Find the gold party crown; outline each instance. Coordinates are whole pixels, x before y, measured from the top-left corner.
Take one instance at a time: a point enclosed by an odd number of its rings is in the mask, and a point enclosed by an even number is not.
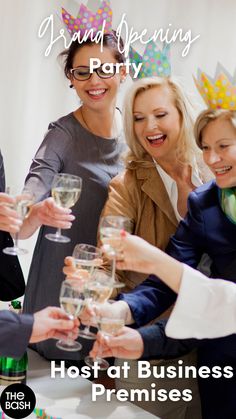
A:
[[[231,76],[223,66],[219,63],[218,63],[215,74],[215,76],[213,79],[199,69],[198,70],[198,74],[196,79],[194,76],[194,79],[196,86],[207,106],[213,109],[219,109],[236,110],[236,69],[234,76]]]

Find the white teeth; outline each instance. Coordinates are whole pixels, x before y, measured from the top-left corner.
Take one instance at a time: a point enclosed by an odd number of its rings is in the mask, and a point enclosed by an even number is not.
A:
[[[164,135],[162,134],[158,134],[160,135],[148,136],[147,135],[147,139],[150,140],[157,140],[163,138]]]
[[[103,94],[105,91],[105,89],[100,89],[102,90],[93,90],[91,91],[90,89],[89,94],[92,95],[97,96]]]
[[[214,170],[217,175],[218,174],[222,174],[227,172],[233,167],[231,166],[226,166],[221,168],[215,169]]]

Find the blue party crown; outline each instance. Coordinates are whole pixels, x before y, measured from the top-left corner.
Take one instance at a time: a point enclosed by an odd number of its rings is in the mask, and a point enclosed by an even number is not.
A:
[[[170,57],[170,47],[168,44],[164,44],[162,51],[157,46],[154,41],[151,40],[147,45],[142,56],[136,51],[131,47],[129,53],[129,58],[131,62],[135,62],[137,65],[142,63],[141,69],[137,77],[140,78],[157,76],[166,77],[170,76],[171,72]],[[134,72],[131,65],[130,74],[135,81],[134,76]]]

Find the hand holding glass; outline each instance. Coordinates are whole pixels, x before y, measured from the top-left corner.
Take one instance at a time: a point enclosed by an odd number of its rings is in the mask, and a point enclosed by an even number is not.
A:
[[[97,304],[103,303],[105,301],[111,296],[113,288],[112,287],[113,282],[110,275],[101,269],[95,269],[89,280],[86,282],[85,286],[86,306],[92,306],[92,308]],[[96,339],[96,333],[90,332],[90,326],[87,326],[85,329],[79,332],[79,336],[89,339]]]
[[[25,189],[21,194],[15,195],[15,203],[12,208],[17,212],[22,221],[27,217],[30,211],[30,209],[34,201],[34,195],[29,191]],[[18,243],[18,241],[19,233],[15,233],[14,246],[5,248],[4,247],[3,252],[6,254],[15,256],[18,255],[22,255],[28,253],[28,250],[21,248],[19,248]]]
[[[112,336],[116,336],[119,331],[125,324],[125,320],[122,312],[115,310],[112,313],[112,304],[116,302],[114,300],[110,300],[102,304],[98,308],[97,323],[99,331],[106,337]],[[85,359],[86,364],[92,367],[94,364],[94,362],[97,362],[101,370],[105,370],[109,367],[109,363],[104,359],[103,359],[101,355],[102,353],[102,349],[99,345],[98,353],[96,357],[97,358],[87,357]]]
[[[122,230],[127,232],[131,232],[132,226],[131,221],[129,218],[122,216],[114,216],[110,215],[112,216],[107,216],[102,218],[100,224],[100,234],[101,240],[103,244],[103,248],[105,252],[112,261],[112,268],[113,288],[123,287],[125,284],[116,280],[115,274],[116,266],[116,257],[120,257],[120,253],[116,249],[112,247],[112,244],[107,244],[105,239],[115,239],[120,240],[120,235]]]
[[[69,318],[73,320],[78,317],[83,308],[84,300],[84,295],[78,280],[66,280],[62,282],[60,293],[60,297],[59,297],[61,308],[67,313]],[[57,348],[67,351],[77,351],[81,350],[82,346],[79,342],[75,341],[69,338],[66,340],[59,340],[56,344]]]
[[[54,200],[57,205],[63,208],[69,208],[75,205],[79,198],[81,193],[82,185],[82,179],[79,177],[74,175],[62,173],[59,173],[54,176],[51,189],[52,196]],[[70,238],[66,237],[61,234],[61,230],[62,229],[58,228],[55,234],[47,234],[45,237],[49,240],[63,243],[70,242]]]
[[[77,274],[79,279],[83,282],[86,288],[86,282],[90,280],[92,274],[95,268],[96,267],[102,264],[102,253],[100,249],[94,246],[86,244],[77,244],[74,249],[72,256],[74,260],[75,267],[78,269]],[[90,327],[89,325],[84,328],[79,330],[79,336],[88,339],[96,339],[96,334],[90,331]]]

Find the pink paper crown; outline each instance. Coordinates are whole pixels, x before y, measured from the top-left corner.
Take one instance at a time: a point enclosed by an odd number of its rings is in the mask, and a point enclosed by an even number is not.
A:
[[[105,21],[105,28],[104,32],[108,33],[112,31],[112,11],[110,7],[109,0],[103,0],[100,6],[95,14],[86,7],[85,5],[81,4],[80,7],[77,18],[76,18],[71,15],[62,7],[62,17],[68,31],[72,37],[74,33],[80,31],[81,36],[87,32],[85,31],[93,30],[93,33],[95,33],[102,29],[103,22]]]
[[[215,77],[213,78],[210,77],[205,73],[198,69],[198,73],[197,78],[193,77],[197,88],[203,99],[208,107],[212,109],[221,109],[236,110],[236,69],[234,76],[231,76],[219,62],[215,72]]]
[[[138,75],[138,79],[139,78],[158,76],[165,77],[170,76],[171,72],[170,57],[170,45],[164,44],[162,51],[158,47],[154,42],[155,41],[150,41],[147,45],[144,52],[142,56],[136,51],[131,47],[129,53],[129,57],[131,62],[135,62],[137,64],[142,63],[141,69]],[[130,73],[131,77],[134,78],[134,73],[131,68]]]

